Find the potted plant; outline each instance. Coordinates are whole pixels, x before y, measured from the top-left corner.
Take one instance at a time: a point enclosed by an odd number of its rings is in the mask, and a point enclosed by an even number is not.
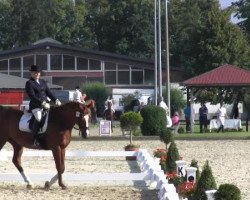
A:
[[[132,138],[133,135],[137,129],[141,124],[143,120],[143,119],[139,113],[137,113],[130,111],[131,112],[127,112],[121,115],[120,120],[120,124],[122,131],[129,131],[130,139],[130,143],[124,147],[125,151],[136,151],[138,150],[140,146],[138,144],[134,144]],[[134,160],[135,159],[134,157],[130,158],[127,157],[126,159],[130,159]]]

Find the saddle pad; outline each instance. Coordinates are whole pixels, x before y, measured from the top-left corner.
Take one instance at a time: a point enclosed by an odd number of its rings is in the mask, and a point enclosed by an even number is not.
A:
[[[32,113],[24,113],[21,118],[19,122],[19,130],[24,132],[28,132],[31,133],[32,131],[29,127],[29,122],[32,116]],[[48,123],[48,119],[49,113],[48,113],[45,120],[44,126],[40,129],[39,133],[44,133],[46,131]]]

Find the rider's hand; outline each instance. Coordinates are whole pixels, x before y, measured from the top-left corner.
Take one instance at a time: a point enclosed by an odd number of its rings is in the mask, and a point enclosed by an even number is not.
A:
[[[47,110],[51,109],[50,108],[50,104],[45,101],[42,103],[43,108]]]
[[[56,106],[61,106],[61,103],[59,99],[55,99],[57,100],[55,102]]]

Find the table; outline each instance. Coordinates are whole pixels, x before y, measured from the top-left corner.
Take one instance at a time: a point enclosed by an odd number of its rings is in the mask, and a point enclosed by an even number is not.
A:
[[[228,128],[229,129],[234,129],[239,130],[241,127],[241,119],[225,119],[225,122],[224,129]],[[212,129],[216,129],[218,128],[217,119],[213,119],[209,121],[211,122],[210,123],[209,127],[210,133]]]

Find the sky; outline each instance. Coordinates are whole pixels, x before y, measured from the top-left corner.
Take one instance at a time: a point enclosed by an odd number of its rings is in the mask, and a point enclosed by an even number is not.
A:
[[[238,0],[219,0],[220,3],[222,8],[225,8],[231,5],[231,2],[235,2]]]
[[[232,2],[236,2],[238,0],[219,0],[220,4],[221,4],[221,8],[223,9],[231,5]],[[239,20],[235,18],[232,17],[231,20],[233,23],[237,23]]]

